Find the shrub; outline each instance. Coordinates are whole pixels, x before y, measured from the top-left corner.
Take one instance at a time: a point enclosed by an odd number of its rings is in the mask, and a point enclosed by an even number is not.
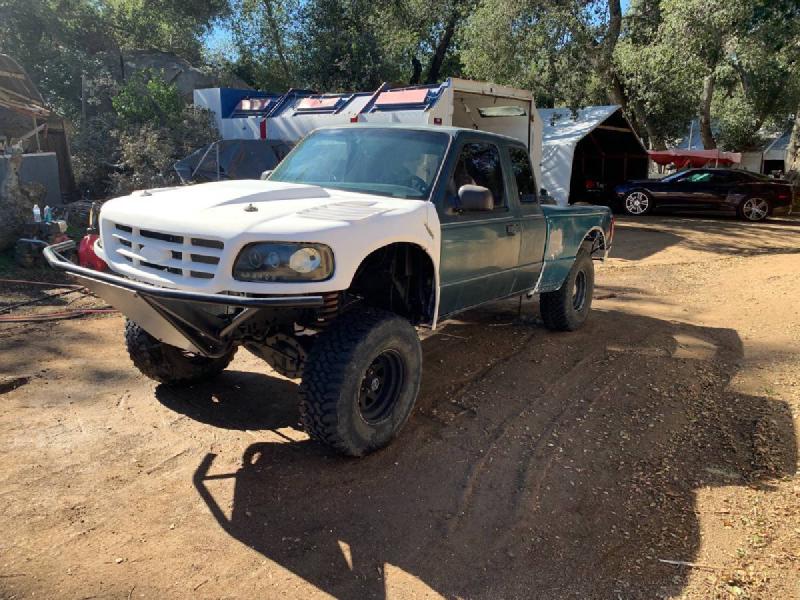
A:
[[[129,126],[118,130],[119,139],[120,169],[111,176],[113,184],[110,191],[115,195],[127,194],[136,189],[167,186],[179,184],[179,180],[172,167],[175,162],[199,147],[217,138],[210,111],[187,105],[169,119],[168,123],[160,125],[150,122]]]
[[[163,80],[163,76],[151,70],[145,70],[134,73],[120,88],[117,93],[112,99],[112,105],[123,126],[134,126],[144,124],[156,124],[167,125],[179,118],[184,103],[176,86]]]
[[[87,119],[72,138],[73,162],[80,191],[94,197],[125,194],[137,189],[177,184],[179,181],[172,168],[173,163],[198,148],[219,138],[210,111],[185,104],[175,85],[164,82],[162,75],[151,71],[134,74],[122,85],[103,88],[104,93],[109,93],[112,110],[103,112]]]

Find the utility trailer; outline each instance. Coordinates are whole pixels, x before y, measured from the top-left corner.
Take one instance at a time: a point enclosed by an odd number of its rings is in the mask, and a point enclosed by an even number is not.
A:
[[[213,111],[217,126],[223,139],[262,139],[281,140],[296,143],[312,131],[321,127],[352,123],[451,126],[477,130],[504,135],[522,141],[528,149],[537,183],[541,182],[542,123],[530,91],[484,82],[450,78],[440,84],[393,88],[386,84],[371,92],[321,94],[308,90],[292,89],[282,95],[266,92],[221,88],[199,89],[194,91],[194,104]]]

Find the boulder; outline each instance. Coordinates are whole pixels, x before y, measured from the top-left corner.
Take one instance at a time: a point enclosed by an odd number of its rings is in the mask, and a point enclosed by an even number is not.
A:
[[[244,81],[232,75],[226,74],[224,78],[210,72],[197,68],[184,59],[172,53],[155,51],[134,50],[125,52],[123,59],[127,76],[135,72],[147,69],[163,72],[165,81],[175,84],[182,95],[191,101],[194,89],[213,87],[234,87],[244,89],[251,88]]]

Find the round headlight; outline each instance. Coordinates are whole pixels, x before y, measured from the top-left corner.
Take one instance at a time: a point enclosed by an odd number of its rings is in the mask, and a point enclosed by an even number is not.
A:
[[[298,250],[291,255],[289,262],[289,267],[293,270],[299,273],[310,273],[317,269],[321,263],[321,258],[320,254],[315,248],[305,247]]]
[[[257,247],[254,247],[249,250],[248,255],[248,262],[250,266],[254,269],[258,269],[263,263],[263,256]]]
[[[266,263],[273,269],[279,267],[281,261],[280,256],[277,252],[273,251],[268,254]]]

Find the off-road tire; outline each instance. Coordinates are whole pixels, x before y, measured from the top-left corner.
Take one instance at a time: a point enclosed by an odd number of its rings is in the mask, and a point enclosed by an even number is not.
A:
[[[208,379],[217,375],[225,369],[234,357],[236,350],[235,346],[226,354],[218,358],[211,358],[190,354],[179,348],[163,343],[152,336],[133,321],[126,319],[125,338],[128,353],[133,363],[141,373],[153,380],[166,384],[188,384]]]
[[[559,290],[540,294],[540,313],[545,325],[548,329],[562,331],[573,331],[581,327],[586,320],[591,309],[594,285],[594,271],[593,262],[589,253],[584,246],[579,250],[574,263],[565,281]],[[582,293],[580,298],[575,297]]]
[[[422,367],[422,354],[419,339],[413,326],[406,320],[390,312],[372,308],[354,310],[339,317],[318,335],[305,363],[300,391],[300,412],[303,425],[308,435],[339,453],[350,456],[362,456],[385,446],[394,438],[405,423],[415,403],[419,391]],[[381,361],[392,361],[403,374],[397,377],[396,392],[387,395],[395,400],[385,402],[386,408],[371,420],[366,415],[364,394],[371,393],[364,386],[375,380],[366,378]],[[390,390],[387,377],[385,389]]]

